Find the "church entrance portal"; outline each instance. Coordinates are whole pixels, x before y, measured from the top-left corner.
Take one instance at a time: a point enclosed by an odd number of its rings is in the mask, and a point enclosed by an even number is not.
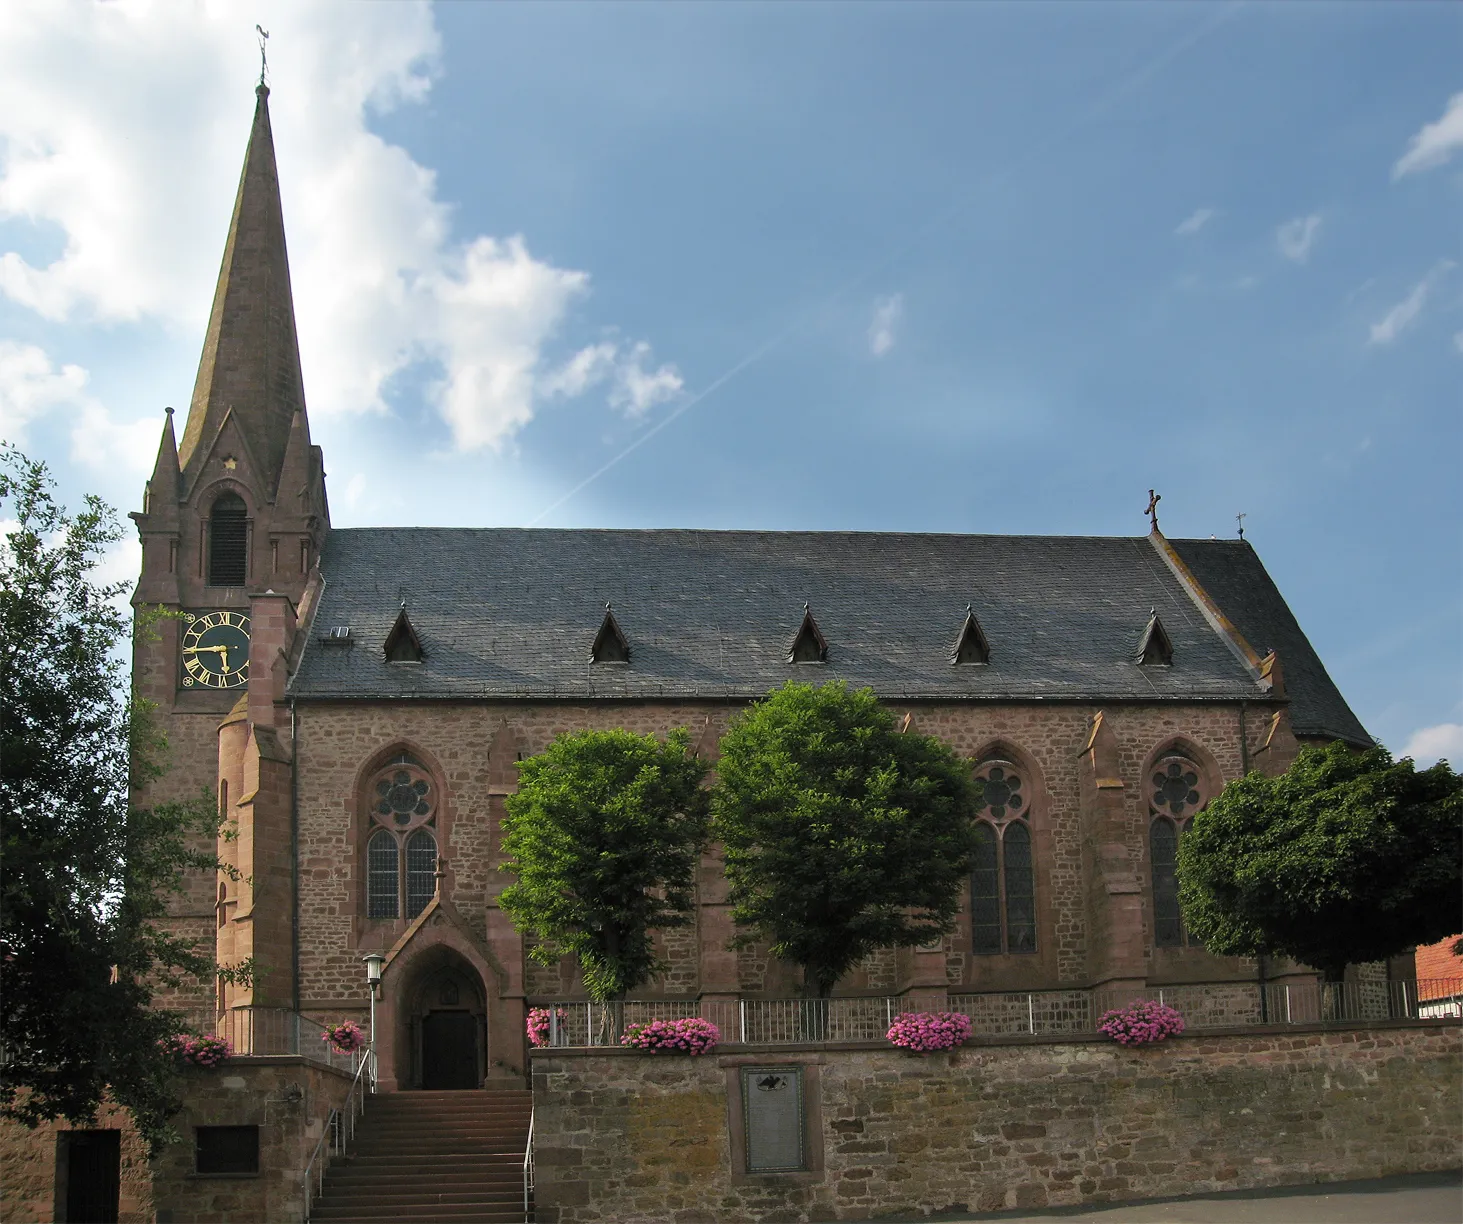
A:
[[[458,953],[443,947],[428,954],[428,962],[419,966],[412,985],[406,991],[409,1007],[405,1034],[409,1047],[411,1074],[397,1079],[400,1086],[430,1090],[467,1090],[481,1088],[488,1063],[486,1044],[486,996],[478,974]]]

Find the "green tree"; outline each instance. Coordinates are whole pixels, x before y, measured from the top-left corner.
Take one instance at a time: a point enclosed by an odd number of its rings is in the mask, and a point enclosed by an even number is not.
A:
[[[646,981],[660,966],[653,952],[652,931],[687,925],[693,904],[696,865],[706,837],[709,799],[701,785],[708,765],[688,753],[690,734],[680,728],[664,741],[622,730],[580,732],[558,736],[544,752],[519,763],[519,790],[506,799],[502,867],[518,878],[498,899],[518,929],[536,937],[530,956],[548,965],[567,952],[578,957],[590,997],[601,1002],[616,1000]]]
[[[1457,933],[1463,889],[1463,783],[1445,761],[1418,772],[1409,758],[1397,762],[1380,746],[1360,753],[1335,742],[1325,747],[1305,747],[1287,773],[1273,778],[1255,772],[1233,782],[1197,816],[1179,844],[1180,898],[1186,924],[1211,952],[1226,955],[1286,955],[1323,971],[1328,981],[1340,981],[1347,964],[1376,961]]]
[[[922,944],[950,931],[974,855],[975,787],[967,763],[935,737],[900,731],[870,689],[852,691],[840,682],[821,686],[790,682],[740,715],[721,742],[713,833],[724,845],[733,919],[745,928],[740,940],[767,939],[773,954],[803,966],[806,995],[827,998],[839,978],[876,948]]]
[[[122,536],[114,512],[93,496],[74,517],[55,503],[46,467],[7,447],[0,455],[0,510],[16,521],[0,548],[0,1009],[0,1113],[29,1125],[60,1117],[86,1125],[105,1095],[124,1106],[154,1149],[170,1136],[168,1119],[176,1110],[172,1059],[159,1044],[180,1029],[177,1017],[152,1007],[153,984],[200,980],[212,988],[214,961],[157,923],[187,870],[216,870],[216,858],[189,848],[218,829],[212,802],[132,808],[129,789],[157,778],[164,745],[145,704],[131,695],[119,649],[127,642],[127,616],[117,605],[128,584],[99,585],[92,576],[103,551]]]

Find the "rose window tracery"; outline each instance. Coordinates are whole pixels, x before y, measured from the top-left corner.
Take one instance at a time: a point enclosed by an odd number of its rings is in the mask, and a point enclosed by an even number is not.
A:
[[[993,764],[979,777],[985,813],[998,822],[1022,813],[1026,803],[1025,797],[1022,793],[1022,779],[1010,765]]]
[[[369,783],[367,793],[372,830],[366,846],[366,910],[368,918],[391,919],[416,917],[434,896],[438,847],[434,825],[436,796],[435,786],[423,763],[405,751],[388,762]]]

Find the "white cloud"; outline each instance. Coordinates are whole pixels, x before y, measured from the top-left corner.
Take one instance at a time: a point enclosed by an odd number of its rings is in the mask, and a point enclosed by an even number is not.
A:
[[[86,371],[74,364],[55,369],[46,353],[38,346],[0,339],[0,438],[23,447],[28,441],[27,428],[31,422],[59,406],[75,407],[85,399]]]
[[[1463,91],[1450,97],[1443,115],[1438,120],[1424,125],[1410,140],[1407,151],[1393,166],[1392,177],[1394,181],[1408,174],[1436,167],[1445,163],[1463,147]]]
[[[902,292],[875,299],[873,317],[867,332],[870,352],[874,357],[882,357],[891,350],[895,342],[895,329],[902,315],[903,307]]]
[[[1216,214],[1216,210],[1207,207],[1198,209],[1176,227],[1175,234],[1182,236],[1188,236],[1198,233]]]
[[[72,363],[57,367],[40,347],[0,338],[0,437],[22,447],[28,442],[28,426],[56,411],[71,417],[71,457],[97,470],[122,468],[141,473],[150,472],[161,430],[160,421],[145,420],[128,423],[115,422],[106,408],[87,391],[88,371]]]
[[[1276,234],[1277,247],[1282,255],[1295,262],[1302,263],[1306,262],[1322,225],[1322,217],[1318,214],[1311,214],[1306,216],[1294,218],[1279,227]]]
[[[577,396],[600,384],[609,383],[608,403],[633,419],[640,417],[657,404],[675,398],[683,391],[684,381],[674,364],[663,364],[652,370],[644,368],[652,347],[643,341],[627,346],[610,339],[581,349],[559,368],[550,371],[539,380],[539,391],[550,396]]]
[[[1463,762],[1463,724],[1453,723],[1444,723],[1416,730],[1409,739],[1401,755],[1412,758],[1419,767],[1428,767],[1440,759],[1446,759],[1456,767]]]
[[[1370,326],[1369,344],[1390,344],[1418,318],[1425,304],[1432,287],[1436,280],[1454,266],[1452,260],[1443,260],[1433,267],[1424,278],[1413,287],[1406,297],[1391,308],[1382,319]]]
[[[225,2],[175,6],[119,0],[110,4],[0,5],[0,212],[59,228],[65,238],[56,260],[32,265],[14,251],[0,253],[0,292],[51,320],[154,321],[202,335],[247,135],[258,56],[248,29],[257,19],[270,31],[271,107],[308,401],[314,413],[383,411],[386,380],[418,361],[441,362],[433,400],[461,449],[502,446],[537,410],[546,356],[589,289],[589,275],[535,258],[523,236],[454,238],[449,205],[438,198],[435,174],[369,130],[366,117],[426,98],[441,46],[431,9],[424,3],[351,6],[261,0],[245,19]]]

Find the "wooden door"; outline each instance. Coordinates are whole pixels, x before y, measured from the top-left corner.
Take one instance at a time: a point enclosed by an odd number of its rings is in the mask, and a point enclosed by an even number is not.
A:
[[[433,1011],[424,1016],[422,1027],[422,1050],[423,1088],[428,1090],[455,1089],[475,1089],[481,1086],[481,1074],[478,1068],[478,1020],[472,1013],[461,1011]]]

